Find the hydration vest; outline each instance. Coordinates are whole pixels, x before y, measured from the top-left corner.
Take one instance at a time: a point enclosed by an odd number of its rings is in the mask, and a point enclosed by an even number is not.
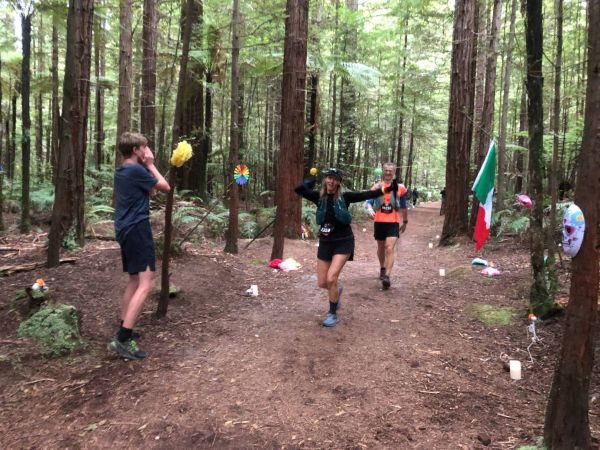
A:
[[[351,215],[347,208],[345,200],[340,196],[334,203],[334,213],[336,220],[340,223],[344,225],[350,225],[352,220]],[[325,219],[327,207],[327,198],[321,198],[318,205],[316,215],[316,220],[317,224],[322,225],[325,223]]]
[[[394,193],[394,192],[388,193],[391,197],[392,201],[390,202],[392,206],[396,211],[400,209],[400,198],[404,196],[407,191],[406,187],[402,184],[398,184],[398,192]],[[385,202],[384,201],[386,194],[383,194],[375,199],[372,206],[375,211],[378,211]],[[379,183],[377,186],[377,189],[381,190],[383,184]]]

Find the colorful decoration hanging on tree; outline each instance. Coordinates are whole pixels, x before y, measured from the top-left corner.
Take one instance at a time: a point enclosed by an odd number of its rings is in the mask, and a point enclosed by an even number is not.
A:
[[[190,144],[186,141],[182,141],[178,143],[178,144],[175,150],[174,150],[170,161],[172,165],[179,168],[192,157],[192,148]]]
[[[249,179],[250,172],[248,168],[245,164],[241,163],[236,166],[234,170],[234,178],[236,183],[241,186],[247,184]]]
[[[311,168],[309,173],[311,174],[309,175],[316,176],[317,174],[317,170],[314,166],[313,168]]]
[[[382,168],[378,167],[374,169],[374,182],[377,182],[381,180],[382,172]]]

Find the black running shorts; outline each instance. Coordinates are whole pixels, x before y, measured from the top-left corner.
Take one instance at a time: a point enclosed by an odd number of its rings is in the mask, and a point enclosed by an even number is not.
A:
[[[332,241],[320,239],[317,255],[317,259],[324,261],[332,261],[333,255],[340,254],[350,254],[349,262],[353,260],[355,242],[353,235],[352,237]]]
[[[151,271],[156,271],[155,264],[155,250],[151,227],[147,219],[132,226],[125,236],[120,242],[123,267],[123,271],[128,273],[134,275],[140,272],[145,272],[149,267]]]
[[[394,237],[399,238],[400,235],[399,230],[399,223],[395,222],[374,222],[374,236],[375,240],[380,241],[385,241],[387,237]]]

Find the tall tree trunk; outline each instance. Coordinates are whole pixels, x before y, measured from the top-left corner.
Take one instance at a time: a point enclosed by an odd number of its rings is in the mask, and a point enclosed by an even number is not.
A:
[[[561,101],[561,77],[562,63],[563,37],[562,33],[563,29],[563,0],[555,0],[556,14],[556,55],[554,65],[554,88],[553,111],[552,121],[553,143],[552,164],[550,174],[550,193],[551,197],[550,222],[548,237],[548,244],[554,254],[556,250],[556,245],[553,238],[553,234],[557,223],[556,212],[556,208],[558,200],[558,178],[561,171],[559,165],[559,145],[560,123]]]
[[[396,162],[397,166],[396,171],[396,178],[401,180],[403,156],[403,143],[404,133],[403,129],[404,123],[404,106],[405,84],[406,70],[407,52],[408,30],[408,17],[405,22],[406,30],[405,28],[404,34],[402,58],[402,64],[401,81],[398,120],[398,132],[396,150]]]
[[[451,81],[446,166],[446,199],[444,223],[440,242],[445,245],[450,243],[453,237],[467,233],[468,227],[467,213],[468,199],[465,181],[469,179],[469,157],[472,133],[471,117],[464,112],[472,110],[473,101],[472,68],[473,44],[473,28],[475,16],[475,7],[474,0],[457,0],[455,4],[455,12],[451,69]]]
[[[582,209],[586,223],[585,235],[578,254],[573,258],[570,294],[562,341],[562,346],[549,397],[544,428],[545,445],[552,449],[586,449],[593,448],[589,422],[589,393],[594,357],[599,287],[599,267],[600,183],[599,169],[600,162],[600,0],[591,0],[588,4],[589,23],[588,36],[589,53],[585,119],[577,183],[575,193],[575,203]]]
[[[63,104],[60,128],[61,132],[56,184],[56,190],[49,236],[47,267],[56,267],[59,263],[60,246],[67,232],[72,231],[78,243],[83,246],[84,230],[84,173],[88,106],[90,90],[91,36],[93,16],[93,0],[69,0],[67,24],[67,52],[65,62],[65,74],[63,88]]]
[[[287,0],[283,68],[280,148],[278,162],[278,173],[275,203],[277,207],[273,236],[274,238],[271,259],[283,258],[284,238],[298,238],[301,225],[301,199],[294,192],[294,184],[302,179],[303,165],[304,117],[305,96],[303,93],[306,87],[306,67],[309,5],[307,0]]]
[[[311,169],[315,164],[316,141],[318,122],[318,96],[319,74],[318,72],[313,72],[310,76],[310,85],[309,94],[310,98],[309,117],[308,116],[309,128],[308,134],[309,142],[305,168]]]
[[[550,298],[545,274],[544,261],[544,252],[545,236],[543,228],[543,183],[544,169],[543,134],[543,78],[542,69],[543,47],[543,35],[542,0],[528,0],[526,7],[527,92],[528,96],[529,153],[530,194],[534,205],[531,211],[530,230],[530,248],[533,279],[530,294],[530,305],[536,316],[544,318],[552,307],[552,302]]]
[[[133,34],[132,23],[132,8],[133,0],[120,0],[119,19],[119,86],[118,93],[117,122],[115,166],[120,165],[121,156],[118,151],[118,141],[122,133],[128,131],[131,123],[132,105],[132,90],[133,68],[132,45]]]
[[[59,60],[58,51],[58,36],[59,14],[56,10],[53,12],[52,31],[52,55],[51,59],[52,93],[52,105],[51,109],[52,119],[52,135],[50,157],[53,175],[52,178],[55,185],[56,183],[59,148],[60,124],[59,89],[58,60]]]
[[[36,159],[36,170],[37,178],[41,179],[43,175],[44,164],[43,149],[43,96],[41,91],[37,94],[35,107],[36,111],[36,137],[35,141]],[[39,14],[39,21],[38,43],[37,56],[37,66],[36,70],[37,74],[44,74],[45,70],[43,46],[44,42],[43,23],[43,15]]]
[[[507,132],[508,116],[509,100],[511,81],[513,54],[513,48],[514,44],[517,0],[512,0],[510,12],[510,25],[504,70],[503,87],[503,93],[501,111],[500,132],[498,150],[498,171],[497,184],[498,188],[497,193],[497,210],[504,210],[504,192],[506,192],[506,182],[504,174],[506,163],[506,150]]]
[[[527,140],[525,133],[527,130],[527,111],[526,90],[526,86],[523,86],[521,93],[521,98],[519,112],[519,131],[518,144],[521,148],[518,152],[516,158],[516,166],[515,189],[514,193],[517,194],[524,192],[525,188],[524,177],[527,172],[525,165],[525,150],[527,147]]]
[[[241,105],[239,88],[240,82],[240,75],[239,62],[241,22],[240,8],[240,4],[239,0],[233,0],[232,35],[231,85],[230,150],[228,160],[226,177],[225,179],[229,187],[229,215],[228,228],[226,234],[226,242],[224,250],[229,253],[238,254],[239,217],[238,219],[239,203],[239,191],[238,186],[235,182],[233,176],[234,169],[239,161],[240,134],[239,125]]]
[[[101,19],[98,17],[94,25],[94,57],[96,84],[95,101],[95,150],[94,150],[96,170],[100,170],[101,166],[104,162],[103,157],[104,129],[104,93],[103,80],[105,73],[105,64],[104,49],[105,43],[104,36],[104,32]]]
[[[0,189],[0,232],[5,231],[3,215],[4,203],[3,185],[4,179],[4,155],[3,142],[4,132],[3,103],[2,104],[3,99],[2,90],[3,90],[2,75],[2,58],[0,54],[0,167]],[[6,132],[8,132],[8,127],[6,127]]]
[[[481,115],[481,120],[478,124],[477,131],[477,146],[475,151],[474,160],[476,171],[478,172],[484,160],[486,152],[493,134],[495,95],[497,60],[497,50],[499,34],[499,30],[501,22],[501,0],[494,0],[492,15],[492,20],[489,29],[488,39],[486,48],[485,81],[483,100],[483,107]],[[471,231],[474,231],[479,205],[477,199],[474,195],[471,212],[470,227]]]
[[[187,0],[182,6],[182,49],[178,89],[173,132],[173,147],[179,140],[186,139],[193,147],[198,148],[201,143],[204,118],[203,108],[197,105],[203,105],[203,89],[201,80],[204,76],[204,67],[189,56],[198,38],[199,29],[202,18],[202,2],[198,0]],[[197,174],[199,170],[200,152],[196,152],[188,165],[184,168],[181,188],[197,190]]]
[[[30,163],[31,141],[30,93],[30,87],[31,73],[30,68],[31,46],[31,19],[32,15],[31,11],[21,11],[22,46],[21,83],[22,117],[22,143],[21,148],[22,152],[21,209],[20,233],[28,233],[30,229]]]
[[[140,127],[141,131],[148,139],[149,145],[154,149],[155,139],[155,109],[156,87],[156,31],[157,21],[156,0],[144,0],[143,25],[143,33],[142,31],[143,45],[142,78],[142,87],[140,111]]]
[[[7,167],[8,177],[11,181],[14,180],[15,175],[16,149],[16,135],[17,113],[17,104],[18,96],[15,92],[12,97],[11,104],[11,126],[10,143],[10,147],[8,157],[9,157]],[[20,93],[21,88],[19,83],[15,83],[15,87],[14,89]]]

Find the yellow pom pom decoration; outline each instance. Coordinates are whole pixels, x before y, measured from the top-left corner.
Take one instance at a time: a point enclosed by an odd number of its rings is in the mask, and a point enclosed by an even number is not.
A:
[[[313,168],[310,169],[310,175],[315,176],[316,176],[317,172],[317,169],[313,167]]]
[[[192,148],[190,144],[186,141],[182,141],[178,143],[178,144],[175,150],[174,150],[170,161],[173,166],[178,167],[182,167],[184,163],[188,161],[192,156]]]

